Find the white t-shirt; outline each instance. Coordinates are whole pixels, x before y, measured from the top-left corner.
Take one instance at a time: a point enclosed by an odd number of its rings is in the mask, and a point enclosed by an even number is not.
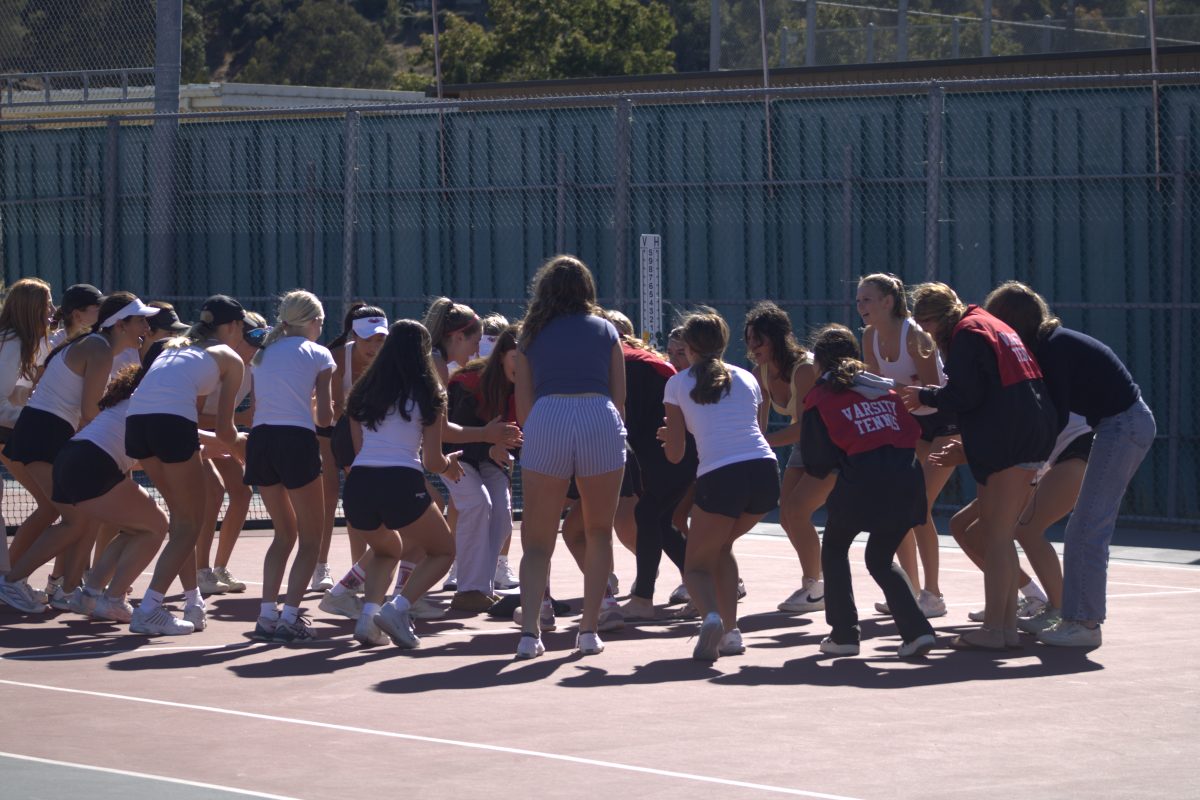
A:
[[[312,404],[313,393],[317,378],[321,372],[334,370],[335,362],[328,348],[299,336],[287,336],[271,344],[263,351],[261,362],[254,366],[256,399],[253,426],[268,425],[293,426],[315,431]]]
[[[758,410],[763,399],[760,387],[753,374],[738,366],[725,364],[731,375],[730,394],[721,396],[717,403],[701,405],[694,402],[690,396],[695,380],[688,369],[676,374],[666,382],[663,402],[678,406],[683,414],[687,428],[695,437],[699,459],[698,476],[730,464],[744,461],[776,457],[758,426]]]
[[[362,424],[362,446],[353,463],[353,467],[409,467],[423,471],[420,453],[423,436],[423,425],[418,406],[410,401],[407,408],[411,420],[406,420],[395,410],[390,411],[374,431]]]
[[[218,391],[221,383],[220,368],[213,356],[200,346],[186,346],[179,348],[166,348],[153,362],[132,396],[127,414],[131,416],[155,414],[169,414],[183,417],[193,422],[197,421],[197,399]]]
[[[21,341],[16,335],[10,335],[0,336],[0,398],[8,399],[17,384],[20,374]]]

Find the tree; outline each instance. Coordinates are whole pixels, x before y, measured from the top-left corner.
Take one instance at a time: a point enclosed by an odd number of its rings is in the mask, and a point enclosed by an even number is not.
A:
[[[446,14],[446,34],[441,42],[443,74],[448,82],[473,81],[534,80],[575,77],[642,74],[671,71],[675,58],[669,46],[676,29],[666,6],[657,0],[492,0],[488,14],[493,26],[492,30]],[[420,63],[433,63],[432,36],[423,36]]]
[[[287,17],[279,34],[272,39],[262,38],[256,44],[249,62],[238,76],[240,81],[320,86],[342,86],[364,88],[391,88],[397,65],[381,32],[350,7],[334,0],[306,0],[295,13]]]

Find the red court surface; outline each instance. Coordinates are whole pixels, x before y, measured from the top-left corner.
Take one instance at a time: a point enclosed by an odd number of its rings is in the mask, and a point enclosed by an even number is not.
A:
[[[315,593],[308,601],[323,641],[298,648],[248,642],[259,601],[254,583],[246,594],[212,598],[209,630],[188,637],[151,639],[64,613],[35,622],[0,608],[0,795],[4,797],[285,797],[531,797],[744,798],[777,795],[834,798],[1193,798],[1200,795],[1195,762],[1200,753],[1200,640],[1194,630],[1200,598],[1200,567],[1114,560],[1104,647],[1088,652],[1048,648],[1026,636],[1024,649],[999,655],[938,649],[921,661],[900,663],[894,625],[870,608],[881,595],[861,566],[862,546],[852,551],[864,637],[863,654],[854,658],[823,657],[815,647],[827,630],[822,615],[784,616],[774,607],[795,588],[798,565],[787,541],[776,536],[750,535],[736,549],[749,593],[740,608],[748,653],[709,665],[690,660],[696,622],[646,624],[605,636],[606,652],[585,658],[575,654],[573,618],[545,637],[548,653],[532,662],[513,661],[518,636],[512,623],[451,614],[437,622],[417,622],[421,649],[361,648],[350,637],[353,623],[317,613]],[[981,606],[983,580],[960,552],[942,549],[947,616],[934,621],[942,640],[967,627],[966,612]],[[243,579],[256,579],[268,537],[249,532],[236,550],[232,570]],[[577,608],[582,579],[562,546],[555,557],[555,594]],[[633,577],[633,556],[620,550],[616,567],[624,585]],[[665,561],[658,593],[664,599],[679,577]],[[346,538],[337,535],[334,565],[347,563]]]

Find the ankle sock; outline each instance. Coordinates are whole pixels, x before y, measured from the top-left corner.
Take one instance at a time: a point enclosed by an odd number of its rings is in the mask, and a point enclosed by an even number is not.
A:
[[[381,605],[374,603],[363,603],[362,616],[369,618],[371,618],[381,610]]]
[[[410,609],[411,605],[410,601],[401,594],[397,594],[392,601],[393,605],[400,611],[406,611]]]
[[[1038,585],[1036,581],[1032,580],[1020,589],[1022,595],[1027,598],[1036,599],[1042,601],[1043,603],[1048,602],[1048,598],[1042,588]]]
[[[279,612],[276,604],[272,602],[263,602],[260,606],[260,617],[272,620],[278,620],[279,616]]]
[[[164,598],[164,594],[148,588],[138,608],[145,613],[152,612],[161,606]]]
[[[190,607],[198,607],[204,609],[206,606],[198,587],[193,589],[185,590],[184,594],[185,598],[185,608]]]
[[[283,624],[287,624],[289,625],[295,623],[298,617],[299,610],[298,607],[291,606],[284,604],[279,621]]]
[[[332,589],[330,593],[334,596],[339,596],[346,593],[355,591],[365,583],[365,572],[360,565],[356,563],[341,579]]]

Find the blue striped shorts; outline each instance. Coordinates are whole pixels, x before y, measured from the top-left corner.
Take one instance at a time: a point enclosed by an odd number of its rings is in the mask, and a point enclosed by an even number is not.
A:
[[[617,410],[609,397],[596,394],[582,395],[547,395],[536,400],[523,429],[524,443],[521,452],[521,468],[564,479],[597,475],[621,468],[625,462],[625,427]]]

